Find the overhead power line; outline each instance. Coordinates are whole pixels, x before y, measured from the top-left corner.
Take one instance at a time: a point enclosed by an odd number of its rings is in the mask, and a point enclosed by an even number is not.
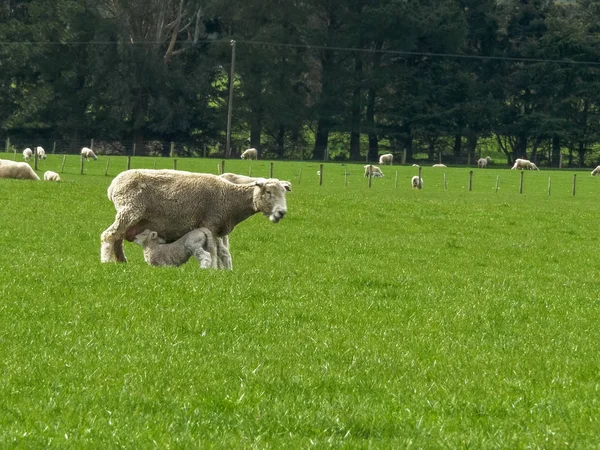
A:
[[[291,48],[299,48],[348,52],[378,53],[401,56],[410,56],[440,58],[467,59],[476,60],[490,60],[537,63],[550,63],[574,65],[600,66],[600,61],[591,61],[585,60],[541,58],[521,57],[475,55],[438,52],[417,52],[387,49],[372,49],[338,46],[282,43],[276,42],[234,39],[239,44]],[[0,41],[0,46],[16,46],[20,45],[35,46],[59,46],[110,45],[157,45],[164,44],[164,41],[81,41],[58,42],[54,41]],[[189,41],[175,41],[180,45],[196,46],[200,44],[217,44],[230,45],[231,39],[210,39],[199,41],[195,44]]]

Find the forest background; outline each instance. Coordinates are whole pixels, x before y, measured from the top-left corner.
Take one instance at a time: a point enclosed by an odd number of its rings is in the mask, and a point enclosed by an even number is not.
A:
[[[0,138],[16,149],[41,145],[61,153],[76,153],[93,138],[99,154],[151,154],[168,156],[173,142],[178,156],[238,156],[246,147],[258,148],[263,159],[375,160],[380,153],[406,154],[407,163],[416,159],[464,164],[489,153],[501,153],[509,165],[517,157],[527,157],[542,166],[558,166],[562,152],[565,166],[578,167],[594,165],[599,161],[600,49],[600,1],[477,0],[0,0]],[[227,115],[231,111],[231,147],[226,146]],[[232,72],[234,90],[229,109],[229,89]]]

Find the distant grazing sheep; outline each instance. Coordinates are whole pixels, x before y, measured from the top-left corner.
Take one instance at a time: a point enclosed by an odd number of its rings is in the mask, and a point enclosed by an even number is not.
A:
[[[33,155],[33,151],[29,148],[27,148],[23,150],[23,156],[25,160],[29,160]]]
[[[597,166],[591,173],[592,176],[595,176],[599,174],[600,172],[600,166]]]
[[[226,238],[236,225],[253,215],[260,212],[275,224],[287,214],[286,189],[277,179],[262,179],[250,184],[236,184],[214,175],[168,170],[133,169],[122,172],[114,178],[107,191],[108,197],[114,204],[117,211],[114,223],[101,234],[101,262],[126,261],[122,246],[123,239],[132,240],[138,234],[147,229],[153,230],[168,242],[172,242],[180,238],[193,229],[207,227],[215,238]],[[210,254],[213,259],[217,256]]]
[[[477,163],[477,167],[480,168],[486,168],[492,161],[492,159],[488,156],[484,157],[486,158],[482,158],[478,159]]]
[[[524,159],[516,159],[514,164],[511,170],[515,170],[518,169],[522,170],[526,169],[531,170],[539,170],[536,165],[532,162],[528,160]]]
[[[434,168],[444,168],[448,167],[444,164],[435,164],[431,166]]]
[[[423,187],[423,179],[421,178],[417,175],[418,176],[413,176],[411,180],[411,185],[413,189],[422,189]]]
[[[51,171],[46,171],[44,174],[43,179],[46,181],[54,181],[58,182],[61,181],[60,175],[58,173]]]
[[[256,160],[257,160],[258,154],[258,153],[257,149],[253,148],[249,148],[244,151],[241,155],[241,159]]]
[[[28,163],[21,162],[17,162],[6,160],[0,160],[0,178],[26,179],[35,180],[40,180],[39,176],[37,175]]]
[[[38,146],[37,148],[36,146],[36,152],[39,159],[46,159],[46,153],[44,149],[42,147]]]
[[[213,261],[211,254],[216,254],[216,249],[213,248],[214,242],[212,234],[207,228],[200,228],[190,231],[179,239],[169,244],[165,243],[163,239],[159,238],[158,233],[147,229],[135,236],[134,242],[144,248],[144,259],[148,264],[156,266],[178,266],[183,264],[188,261],[190,257],[194,256],[198,261],[201,268],[217,268],[217,260]]]
[[[373,177],[383,177],[384,175],[379,167],[372,165],[364,165],[365,173],[364,171],[364,176],[367,177],[370,175]]]
[[[412,164],[412,167],[418,167],[416,168],[421,167],[417,164]]]
[[[97,160],[97,157],[93,150],[87,147],[83,147],[81,151],[81,155],[87,160],[89,160],[91,158],[95,160]]]
[[[379,159],[379,165],[383,165],[387,164],[392,165],[393,161],[393,154],[389,153],[387,154],[381,155]]]

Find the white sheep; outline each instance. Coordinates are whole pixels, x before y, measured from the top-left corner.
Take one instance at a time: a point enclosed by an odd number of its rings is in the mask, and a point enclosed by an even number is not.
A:
[[[432,167],[435,168],[445,168],[448,167],[444,164],[433,164]]]
[[[379,161],[379,165],[383,165],[387,164],[392,165],[393,163],[393,154],[389,153],[388,154],[384,154],[380,156]]]
[[[364,171],[364,176],[367,177],[370,175],[373,177],[383,177],[384,175],[379,167],[372,165],[364,165],[365,173]]]
[[[514,164],[511,170],[519,169],[521,170],[525,169],[532,170],[539,170],[536,165],[532,162],[528,160],[524,159],[516,159]]]
[[[61,180],[60,176],[58,173],[51,171],[46,171],[44,174],[43,179],[46,181],[51,181],[60,182]]]
[[[241,159],[256,160],[257,160],[258,154],[258,153],[257,149],[253,148],[249,148],[244,151],[241,155]]]
[[[492,161],[491,157],[487,156],[484,158],[482,158],[478,159],[477,163],[477,167],[480,168],[486,168]]]
[[[86,161],[90,159],[91,158],[95,160],[97,160],[97,157],[93,150],[87,147],[83,147],[81,151],[81,155],[86,159]]]
[[[411,180],[411,185],[413,189],[419,189],[419,190],[423,188],[423,179],[421,178],[417,175],[418,176],[413,176]]]
[[[232,173],[224,173],[218,176],[231,182],[235,184],[247,184],[254,183],[260,180],[266,181],[267,179],[259,177],[253,177]],[[292,187],[291,183],[289,181],[279,180],[272,178],[273,181],[277,180],[287,191],[291,191]]]
[[[29,160],[33,155],[33,151],[29,148],[27,148],[23,150],[23,156],[25,160]]]
[[[212,259],[211,254],[215,254],[216,250],[212,247],[215,243],[211,232],[206,228],[199,228],[191,231],[186,234],[179,239],[169,244],[159,237],[157,232],[147,229],[135,236],[134,242],[139,245],[144,249],[144,259],[148,264],[156,266],[178,266],[183,264],[188,261],[190,257],[194,256],[198,261],[201,268],[206,268],[217,267],[217,262]]]
[[[45,160],[46,158],[46,153],[44,149],[41,146],[37,146],[39,147],[36,147],[36,153],[39,159],[41,159]]]
[[[417,164],[412,164],[412,167],[417,167],[415,168],[421,167]]]
[[[114,223],[101,234],[101,262],[126,261],[122,246],[123,239],[131,240],[145,229],[155,230],[157,234],[168,242],[172,242],[180,238],[192,229],[207,227],[215,239],[228,236],[236,225],[253,215],[260,212],[274,223],[279,222],[287,214],[286,190],[277,179],[258,180],[251,184],[236,184],[214,175],[172,170],[131,169],[117,175],[108,188],[108,197],[114,204],[117,212]],[[210,254],[213,259],[218,255]]]
[[[37,175],[28,163],[20,162],[16,162],[8,160],[0,160],[0,178],[26,179],[35,180],[40,180],[39,176]]]
[[[600,172],[600,165],[596,167],[591,173],[592,176],[595,176],[599,174]]]

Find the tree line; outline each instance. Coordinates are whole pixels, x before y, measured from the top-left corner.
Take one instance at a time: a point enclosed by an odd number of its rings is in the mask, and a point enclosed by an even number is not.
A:
[[[555,1],[549,0],[209,0],[0,0],[0,124],[5,135],[15,141],[58,141],[72,147],[89,138],[118,143],[136,143],[138,155],[152,150],[167,155],[170,141],[180,143],[180,154],[200,155],[207,150],[225,152],[230,84],[233,88],[231,130],[233,155],[251,146],[270,158],[375,160],[381,152],[405,153],[408,160],[424,155],[431,160],[474,161],[492,141],[510,163],[521,156],[549,166],[557,166],[562,152],[571,166],[595,164],[599,137],[600,73],[600,0]],[[232,59],[232,39],[237,51]]]

